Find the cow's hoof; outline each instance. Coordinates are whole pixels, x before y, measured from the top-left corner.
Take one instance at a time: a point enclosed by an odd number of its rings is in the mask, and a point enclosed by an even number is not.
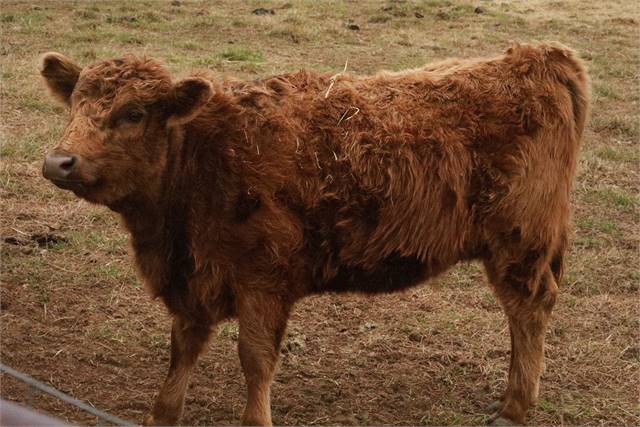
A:
[[[517,426],[521,424],[519,424],[499,415],[498,417],[492,420],[489,424],[491,426]]]
[[[486,411],[491,414],[499,412],[502,409],[503,403],[501,400],[496,400],[488,405],[486,408]]]
[[[155,420],[152,414],[147,414],[144,418],[142,422],[142,426],[154,426],[156,425]]]
[[[142,422],[143,427],[144,426],[171,426],[176,425],[176,421],[165,420],[154,416],[153,414],[149,413],[144,418]]]

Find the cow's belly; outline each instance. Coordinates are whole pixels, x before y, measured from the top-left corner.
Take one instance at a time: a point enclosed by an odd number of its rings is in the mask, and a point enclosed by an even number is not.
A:
[[[318,291],[345,292],[384,293],[403,290],[421,283],[427,279],[443,271],[447,266],[430,264],[423,261],[414,256],[403,256],[395,253],[378,262],[373,268],[366,268],[362,266],[345,264],[339,266],[335,275],[319,286]]]

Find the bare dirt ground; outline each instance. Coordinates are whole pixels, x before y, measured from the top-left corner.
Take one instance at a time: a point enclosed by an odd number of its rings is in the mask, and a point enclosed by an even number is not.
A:
[[[577,49],[589,68],[593,83],[593,113],[584,143],[574,195],[575,231],[566,277],[547,342],[547,369],[543,378],[539,405],[529,413],[531,425],[640,425],[639,388],[640,382],[638,232],[639,135],[639,13],[636,1],[475,1],[298,2],[270,1],[197,3],[183,0],[168,2],[1,2],[0,7],[2,166],[0,177],[2,253],[0,307],[1,361],[113,414],[138,422],[147,410],[167,368],[170,320],[159,302],[148,299],[128,260],[127,239],[111,212],[78,200],[48,184],[39,174],[42,156],[61,134],[67,112],[48,97],[36,71],[40,54],[55,49],[84,63],[129,52],[161,57],[172,71],[182,76],[197,68],[252,79],[302,68],[341,71],[347,59],[349,72],[369,73],[379,69],[400,69],[451,56],[474,56],[500,53],[511,40],[558,40]],[[279,372],[273,388],[273,416],[275,424],[414,425],[481,424],[486,418],[484,407],[503,390],[509,354],[509,336],[505,321],[478,265],[462,265],[427,285],[405,293],[372,298],[330,295],[311,298],[299,304],[291,321]],[[236,325],[223,324],[194,373],[187,399],[184,424],[235,424],[239,419],[244,400],[244,386],[236,353]],[[89,424],[95,419],[50,398],[37,395],[34,406],[71,422]],[[0,391],[2,398],[26,402],[26,388],[3,374]],[[275,11],[261,15],[252,13],[258,6]]]

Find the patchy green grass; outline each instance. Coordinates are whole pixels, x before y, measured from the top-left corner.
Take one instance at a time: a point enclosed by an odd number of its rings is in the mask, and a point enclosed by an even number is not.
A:
[[[24,110],[28,110],[40,112],[45,113],[59,113],[63,111],[62,107],[42,100],[43,99],[25,98],[19,102],[19,108]]]
[[[596,96],[609,99],[616,100],[622,99],[613,88],[609,85],[605,83],[598,84],[593,84],[593,92]]]
[[[580,218],[576,221],[576,225],[582,230],[589,232],[598,232],[612,237],[619,236],[620,230],[618,226],[615,221],[609,219],[596,217],[589,217],[585,218]]]
[[[610,161],[617,162],[640,162],[640,150],[636,147],[630,146],[632,147],[619,146],[615,147],[607,146],[598,150],[596,154],[599,158]]]
[[[268,32],[269,36],[283,40],[289,42],[295,43],[299,43],[303,41],[309,40],[311,36],[301,29],[294,26],[287,26],[274,29]]]
[[[586,193],[585,198],[588,203],[596,204],[622,212],[633,212],[636,208],[638,204],[638,197],[636,194],[635,196],[619,188],[603,188],[601,189],[594,189],[590,190]]]
[[[54,140],[61,130],[60,124],[48,123],[38,129],[36,129],[25,134],[0,135],[0,157],[4,157],[14,159],[18,161],[34,161],[42,159],[47,148],[42,142]],[[50,107],[49,111],[53,111],[55,107]],[[40,110],[32,109],[36,111]]]
[[[120,265],[112,263],[98,264],[92,274],[96,281],[104,281],[108,283],[125,283],[130,284],[135,282],[135,278],[132,273],[129,267],[124,267]]]
[[[220,326],[217,333],[218,337],[230,339],[237,341],[239,332],[238,325],[235,323],[231,323],[227,322]]]
[[[237,62],[260,62],[264,61],[263,54],[259,51],[241,47],[233,47],[231,48],[227,48],[220,52],[220,57],[228,61]]]
[[[133,44],[134,45],[143,45],[145,40],[141,37],[136,35],[128,34],[121,34],[117,36],[116,35],[116,40],[121,43],[127,45]]]
[[[625,114],[612,116],[608,115],[596,116],[592,119],[592,126],[595,132],[600,133],[607,132],[617,136],[624,137],[630,140],[636,141],[640,135],[640,123],[637,117],[638,116]]]

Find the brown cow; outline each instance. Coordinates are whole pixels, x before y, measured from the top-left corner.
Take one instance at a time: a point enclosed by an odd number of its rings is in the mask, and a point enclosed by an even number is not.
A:
[[[182,413],[188,375],[215,324],[232,317],[239,318],[239,353],[249,392],[242,423],[270,425],[270,387],[289,313],[297,299],[319,292],[394,292],[423,282],[462,260],[482,260],[491,284],[508,317],[512,346],[508,385],[502,399],[495,404],[494,423],[524,423],[527,408],[537,401],[545,332],[557,294],[569,232],[569,195],[588,108],[588,80],[580,61],[563,45],[515,45],[502,55],[488,59],[447,61],[410,71],[359,77],[343,74],[332,76],[305,71],[254,81],[215,81],[197,75],[175,82],[156,60],[127,56],[82,68],[58,53],[45,54],[41,72],[54,95],[71,107],[71,119],[58,146],[46,156],[42,173],[55,184],[91,202],[102,204],[120,214],[130,234],[136,265],[151,295],[162,298],[173,317],[170,371],[145,424],[174,424]]]

